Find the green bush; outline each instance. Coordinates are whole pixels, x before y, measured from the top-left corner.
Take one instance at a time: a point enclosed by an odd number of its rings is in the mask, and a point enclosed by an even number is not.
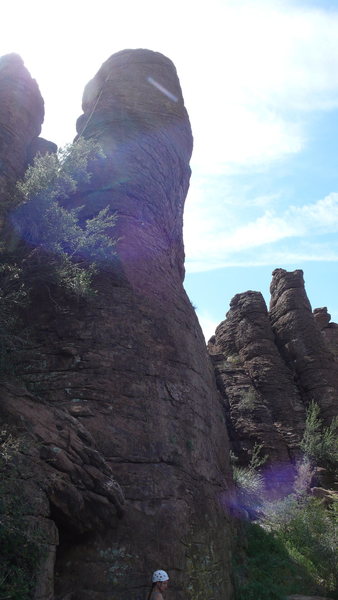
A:
[[[264,485],[258,470],[261,461],[259,445],[254,449],[249,466],[245,468],[234,467],[234,477],[238,490],[238,501],[245,508],[249,508],[248,513],[255,516],[256,524],[245,524],[246,546],[242,546],[237,553],[234,567],[236,590],[236,600],[279,600],[290,594],[324,595],[330,598],[338,598],[337,512],[337,502],[327,508],[320,500],[308,495],[310,482],[313,472],[314,459],[328,460],[327,452],[332,442],[332,427],[324,429],[318,418],[318,411],[309,411],[309,424],[304,437],[311,459],[306,454],[298,466],[293,493],[278,501],[268,502],[264,500]],[[259,506],[259,511],[250,511],[250,507]],[[333,464],[332,454],[329,454],[331,463]]]
[[[320,500],[307,496],[298,497],[293,494],[280,501],[272,503],[269,507],[265,507],[265,514],[264,525],[284,546],[291,558],[308,573],[315,585],[327,593],[337,591],[338,575],[337,567],[338,563],[337,548],[337,503],[327,509]]]
[[[22,488],[16,464],[20,447],[20,442],[4,429],[0,433],[0,573],[0,600],[28,600],[33,598],[37,572],[42,554],[42,547],[39,532],[29,529],[26,515],[30,511],[22,493]]]
[[[97,144],[81,139],[55,154],[47,154],[36,158],[33,165],[29,166],[22,181],[18,183],[16,193],[4,211],[3,239],[0,243],[0,372],[10,374],[15,371],[15,353],[24,343],[20,318],[24,309],[28,308],[33,292],[46,292],[57,307],[58,303],[54,299],[56,289],[75,298],[86,298],[94,293],[92,282],[96,270],[110,265],[116,254],[116,240],[111,233],[116,221],[116,214],[109,214],[109,207],[104,208],[91,218],[84,220],[80,217],[82,207],[74,209],[64,206],[71,195],[78,191],[80,186],[90,180],[89,162],[103,156]]]
[[[251,508],[254,512],[262,506],[264,494],[264,479],[259,470],[262,465],[266,462],[268,456],[262,456],[261,452],[263,445],[255,443],[251,455],[249,463],[247,467],[237,465],[237,457],[231,452],[231,458],[233,470],[233,478],[236,488],[236,493],[238,501],[241,507],[250,512]]]
[[[303,506],[297,510],[285,527],[280,530],[279,535],[284,541],[290,555],[296,558],[298,562],[308,569],[315,581],[329,591],[337,591],[338,577],[337,528],[337,504],[327,509],[318,499],[306,499]]]
[[[301,448],[305,454],[310,459],[312,463],[321,465],[333,471],[337,470],[338,460],[338,446],[337,442],[338,428],[338,417],[334,418],[329,426],[325,427],[322,422],[319,416],[320,412],[319,406],[313,401],[309,407],[307,413],[306,425],[303,438],[301,444]]]
[[[235,466],[233,469],[233,477],[236,487],[236,493],[239,505],[246,510],[250,511],[250,509],[255,510],[262,506],[263,481],[263,477],[257,472],[248,468]]]
[[[25,306],[28,302],[29,291],[27,286],[22,277],[22,269],[16,264],[11,262],[11,257],[7,258],[3,255],[4,262],[0,266],[0,373],[14,374],[13,352],[23,344],[23,339],[18,333],[20,327],[19,310]]]
[[[116,254],[115,248],[116,240],[110,235],[116,221],[116,215],[110,215],[108,206],[93,217],[82,222],[80,218],[81,207],[73,209],[64,207],[64,201],[77,191],[80,185],[89,181],[91,175],[88,171],[89,161],[101,154],[97,144],[80,138],[78,141],[55,154],[47,154],[36,158],[33,165],[28,168],[22,181],[17,184],[18,193],[15,210],[12,210],[11,219],[16,238],[16,248],[20,239],[24,241],[25,247],[34,250],[26,261],[27,267],[31,266],[30,273],[32,278],[39,278],[50,283],[54,281],[71,291],[83,296],[88,289],[93,272],[100,266],[108,264]]]
[[[236,600],[284,600],[286,595],[293,594],[310,594],[323,591],[323,588],[318,587],[307,570],[291,556],[283,540],[273,533],[266,530],[258,524],[247,523],[244,527],[243,534],[246,540],[246,547],[245,552],[240,548],[235,552],[234,569],[234,577]]]
[[[238,402],[237,407],[240,411],[247,412],[251,412],[255,409],[257,400],[256,394],[254,390],[253,389],[249,389],[249,390],[241,392],[241,397],[239,401]]]

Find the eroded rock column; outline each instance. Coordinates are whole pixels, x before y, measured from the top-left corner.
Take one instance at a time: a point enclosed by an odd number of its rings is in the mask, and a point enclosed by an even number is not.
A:
[[[287,467],[296,460],[304,427],[305,410],[292,373],[283,360],[276,346],[266,305],[261,293],[249,291],[236,295],[232,300],[226,318],[217,328],[214,336],[209,343],[209,349],[215,368],[218,384],[226,403],[229,426],[234,448],[245,464],[255,444],[262,444],[264,449],[262,453],[268,457],[265,467],[267,486],[278,495],[288,492],[292,484],[292,474]]]
[[[288,272],[282,269],[276,269],[273,273],[271,288],[270,319],[279,349],[290,368],[294,371],[298,386],[306,406],[313,400],[320,406],[322,418],[328,423],[337,413],[338,371],[338,365],[314,317],[304,286],[303,272],[299,270]]]
[[[79,135],[99,140],[107,157],[92,164],[92,180],[68,201],[70,206],[81,206],[81,216],[85,218],[108,206],[119,217],[112,234],[119,238],[117,260],[98,275],[96,281],[97,294],[89,301],[70,301],[55,290],[52,302],[42,291],[29,315],[29,322],[34,322],[34,330],[21,375],[32,393],[54,414],[55,409],[64,413],[63,440],[76,421],[84,437],[94,441],[99,463],[88,455],[89,465],[73,468],[71,458],[60,465],[86,498],[92,498],[84,470],[88,472],[91,482],[100,476],[102,459],[122,489],[125,499],[124,514],[113,518],[110,527],[105,518],[97,517],[94,500],[88,514],[88,527],[82,533],[76,528],[77,518],[51,491],[49,498],[51,512],[60,533],[60,544],[56,559],[56,597],[76,600],[142,600],[148,588],[151,572],[157,568],[167,569],[173,582],[167,598],[183,599],[191,594],[223,600],[232,598],[231,573],[231,531],[228,514],[221,501],[229,486],[228,442],[223,410],[197,318],[183,288],[184,258],[182,235],[183,206],[189,183],[192,139],[190,126],[174,64],[161,54],[145,50],[127,50],[110,57],[86,88],[83,103],[84,112],[77,125]],[[112,500],[97,488],[108,511],[114,508]]]

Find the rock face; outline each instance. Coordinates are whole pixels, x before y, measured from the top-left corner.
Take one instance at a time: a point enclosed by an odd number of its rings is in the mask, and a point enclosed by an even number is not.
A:
[[[9,54],[0,58],[0,191],[2,200],[11,188],[12,184],[16,182],[18,178],[22,176],[29,161],[40,148],[39,134],[44,117],[44,103],[37,84],[31,77],[19,55]],[[52,144],[49,149],[56,146]]]
[[[38,152],[43,153],[47,151],[51,152],[56,150],[56,145],[38,137],[44,117],[44,103],[36,81],[31,77],[20,56],[16,54],[9,54],[0,58],[0,199],[0,232],[3,225],[3,215],[6,210],[7,203],[13,192],[13,187],[18,179],[23,176],[25,170]]]
[[[331,316],[328,312],[326,306],[321,308],[316,308],[313,312],[315,321],[323,336],[330,350],[335,357],[338,358],[338,324],[331,322]]]
[[[192,150],[192,134],[176,72],[172,63],[160,53],[144,51],[123,51],[109,58],[85,88],[83,99],[84,114],[77,121],[77,132],[85,137],[98,139],[109,159],[95,173],[86,197],[85,217],[110,204],[118,213],[118,232],[121,236],[119,252],[128,281],[143,293],[167,296],[168,271],[175,280],[183,279],[184,257],[182,235],[183,206],[189,184],[190,173],[189,162]],[[161,276],[154,285],[154,273],[163,271]]]
[[[15,473],[14,488],[10,481],[1,486],[1,493],[11,494],[19,504],[23,503],[27,512],[24,516],[29,529],[36,531],[39,542],[42,546],[42,556],[34,598],[40,600],[54,598],[54,572],[56,552],[59,545],[63,543],[55,522],[61,522],[71,538],[89,535],[103,524],[110,527],[123,513],[125,502],[121,488],[115,480],[109,466],[97,449],[95,442],[86,429],[71,413],[60,408],[48,406],[35,395],[29,393],[25,387],[17,384],[0,383],[1,405],[0,413],[1,421],[1,433],[4,426],[13,432],[19,443],[14,459]],[[6,483],[6,468],[2,474]]]
[[[60,542],[54,556],[51,549],[49,566],[55,560],[55,593],[58,600],[143,600],[148,589],[151,572],[157,568],[166,568],[173,582],[167,598],[186,598],[188,594],[225,600],[232,598],[229,518],[221,501],[230,484],[227,433],[222,405],[197,318],[182,285],[184,271],[182,233],[183,206],[189,183],[192,135],[176,72],[172,62],[158,53],[145,50],[127,50],[110,57],[86,88],[83,101],[84,114],[78,119],[78,134],[99,140],[108,158],[94,165],[91,182],[69,201],[71,206],[81,206],[84,218],[107,206],[117,214],[118,260],[96,278],[97,294],[90,302],[70,302],[59,296],[51,298],[39,289],[26,321],[34,325],[19,375],[29,390],[3,409],[3,419],[30,432],[32,444],[39,444],[38,463],[47,483],[40,485],[45,501],[44,518],[55,524]],[[44,598],[52,598],[52,566],[46,570]]]
[[[247,463],[254,444],[262,444],[268,459],[266,471],[267,483],[273,493],[286,493],[292,484],[292,467],[299,454],[298,446],[304,430],[307,407],[312,399],[320,406],[322,419],[328,423],[337,412],[338,374],[338,365],[332,352],[335,347],[335,337],[327,335],[327,331],[336,332],[336,324],[329,324],[330,318],[324,308],[313,312],[305,292],[302,271],[287,272],[282,269],[275,269],[271,289],[271,301],[269,313],[261,293],[249,291],[235,296],[231,302],[226,318],[218,327],[208,346],[214,366],[219,389],[223,397],[227,413],[229,431],[233,447],[243,463]]]
[[[315,321],[304,287],[303,272],[299,270],[289,273],[281,269],[276,269],[273,273],[273,279],[271,285],[270,317],[272,326],[280,352],[287,364],[294,371],[297,385],[307,406],[312,399],[320,406],[323,419],[327,422],[337,414],[338,365]]]

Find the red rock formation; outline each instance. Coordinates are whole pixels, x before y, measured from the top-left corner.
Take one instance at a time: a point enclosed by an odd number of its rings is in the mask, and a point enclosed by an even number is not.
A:
[[[329,422],[337,413],[338,372],[338,365],[315,321],[304,287],[303,271],[299,270],[289,273],[282,269],[276,269],[273,273],[271,288],[270,318],[273,331],[276,337],[276,343],[283,357],[290,369],[294,372],[304,402],[307,406],[312,399],[320,406],[323,419]]]
[[[38,137],[44,117],[44,104],[36,81],[32,79],[21,58],[16,54],[9,54],[0,58],[0,199],[0,232],[3,225],[3,215],[7,208],[7,204],[13,192],[13,187],[18,179],[22,177],[27,166],[38,152],[55,151],[57,145]]]
[[[268,454],[267,482],[269,486],[284,493],[289,490],[292,483],[292,471],[287,467],[294,464],[299,454],[299,445],[305,425],[306,408],[313,399],[321,406],[321,417],[328,422],[337,412],[338,365],[327,343],[327,331],[336,331],[335,324],[329,325],[330,317],[322,310],[312,313],[310,304],[305,292],[302,271],[288,272],[279,268],[272,274],[270,314],[260,293],[250,291],[234,296],[225,319],[218,327],[208,346],[216,374],[218,386],[223,397],[228,417],[228,425],[233,448],[244,464],[248,462],[254,444],[263,444],[263,453]],[[331,337],[331,348],[335,345]]]
[[[35,595],[36,600],[45,600],[54,597],[54,569],[56,549],[64,541],[59,539],[59,531],[54,522],[62,522],[70,536],[88,535],[104,524],[109,528],[124,512],[124,498],[121,488],[114,478],[111,469],[97,449],[95,442],[86,429],[70,412],[58,407],[53,407],[41,401],[36,395],[30,394],[24,386],[11,383],[0,383],[1,404],[0,413],[1,430],[5,425],[20,441],[15,457],[16,478],[20,478],[21,496],[19,503],[24,500],[28,514],[26,518],[27,526],[37,530],[39,542],[43,544],[42,563],[39,570]]]
[[[37,84],[31,77],[20,57],[15,54],[10,54],[0,58],[0,141],[1,173],[2,181],[5,185],[18,179],[23,173],[27,165],[27,161],[30,143],[36,139],[40,132],[44,116],[44,104]]]
[[[78,119],[77,128],[79,135],[99,140],[109,159],[96,168],[90,189],[86,191],[85,217],[108,204],[119,213],[118,232],[121,236],[119,254],[128,279],[134,287],[145,293],[160,295],[159,287],[164,284],[161,295],[167,298],[168,271],[172,278],[182,279],[184,272],[184,256],[182,234],[183,209],[190,178],[189,162],[192,150],[191,128],[174,66],[169,60],[159,53],[142,50],[136,52],[124,51],[115,54],[106,61],[92,81],[86,86],[83,98],[83,115]],[[155,272],[162,274],[154,284]]]
[[[335,357],[338,358],[338,324],[331,322],[331,316],[328,312],[326,306],[321,308],[316,308],[313,312],[315,321],[321,332],[330,350]]]
[[[98,294],[89,302],[69,302],[56,292],[52,299],[41,290],[36,290],[36,300],[29,313],[29,323],[35,323],[20,374],[30,391],[29,399],[13,404],[11,419],[17,426],[22,409],[25,413],[24,425],[36,442],[42,437],[39,459],[49,481],[53,469],[58,485],[43,487],[49,503],[45,515],[56,524],[61,541],[56,554],[56,597],[77,600],[143,599],[152,570],[160,567],[170,571],[174,598],[186,598],[188,591],[221,600],[231,598],[229,519],[220,502],[229,481],[227,434],[222,407],[199,324],[181,283],[184,274],[182,232],[183,205],[189,182],[192,140],[190,127],[174,65],[162,55],[145,50],[129,50],[110,57],[86,89],[83,104],[84,114],[78,121],[78,134],[100,140],[108,158],[93,167],[94,173],[89,185],[69,201],[72,206],[83,206],[83,218],[108,205],[117,214],[118,262],[97,276]],[[125,507],[119,486],[108,488],[106,478],[119,482],[125,498]],[[34,404],[43,421],[38,435]]]
[[[56,149],[56,145],[42,138],[38,138],[44,117],[44,103],[37,84],[31,77],[20,56],[13,53],[0,58],[0,191],[2,200],[6,192],[11,189],[11,184],[23,175],[28,163],[37,152],[48,148],[48,152]]]
[[[289,464],[291,459],[297,457],[297,447],[302,436],[305,418],[305,411],[291,371],[287,368],[276,346],[265,303],[261,293],[249,291],[235,296],[231,302],[226,320],[216,329],[215,338],[209,342],[209,349],[215,368],[218,385],[226,401],[230,429],[235,451],[245,463],[255,444],[263,444],[265,454],[269,456],[270,473],[269,486],[279,492],[284,492],[290,488],[290,478],[287,470],[275,467]]]

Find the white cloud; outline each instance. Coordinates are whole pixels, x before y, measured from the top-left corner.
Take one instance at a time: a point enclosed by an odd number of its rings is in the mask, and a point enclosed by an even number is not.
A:
[[[235,172],[240,167],[258,166],[300,151],[306,142],[306,121],[309,111],[338,108],[338,13],[306,7],[298,8],[296,2],[282,2],[257,0],[242,1],[223,2],[213,28],[212,39],[208,39],[208,49],[203,44],[195,57],[200,84],[183,70],[182,83],[196,138],[193,165],[199,170],[211,173],[224,173]]]
[[[278,215],[271,209],[266,211],[255,219],[234,227],[229,225],[226,220],[227,206],[223,210],[223,220],[218,216],[205,218],[203,214],[204,206],[201,207],[202,214],[195,210],[194,219],[188,223],[185,229],[186,267],[188,271],[193,272],[216,269],[224,266],[249,265],[285,264],[297,262],[325,260],[330,261],[338,261],[338,242],[332,243],[316,241],[316,236],[338,233],[338,193],[333,193],[318,201],[304,206],[291,206]],[[287,247],[273,246],[278,242],[283,242],[288,240]]]
[[[338,193],[332,193],[315,203],[298,207],[290,207],[286,213],[285,219],[294,222],[301,232],[302,228],[304,232],[308,234],[312,232],[317,233],[327,233],[338,232]]]
[[[0,53],[19,51],[40,86],[46,102],[46,122],[43,134],[60,143],[71,140],[74,134],[75,119],[79,114],[83,87],[110,54],[126,47],[148,47],[166,54],[175,62],[192,122],[195,138],[194,167],[207,173],[227,173],[245,167],[258,166],[287,155],[299,152],[306,142],[306,129],[302,115],[311,110],[321,110],[338,106],[338,12],[321,10],[299,5],[293,0],[210,0],[208,4],[173,0],[167,7],[153,0],[127,0],[123,3],[113,3],[108,0],[97,0],[93,9],[85,10],[80,0],[60,0],[53,8],[41,0],[12,0],[3,11],[3,28],[0,44]]]
[[[259,267],[270,266],[275,269],[276,265],[280,267],[294,265],[296,265],[292,268],[299,268],[299,265],[309,262],[338,262],[338,247],[335,251],[319,245],[313,246],[309,246],[307,251],[296,249],[293,251],[286,249],[282,251],[277,249],[271,249],[267,252],[257,252],[250,257],[232,256],[220,258],[214,260],[202,257],[194,261],[187,261],[186,266],[186,274],[197,273],[231,267]]]
[[[304,135],[300,125],[289,121],[270,110],[242,105],[231,106],[225,101],[219,106],[213,106],[213,115],[206,120],[192,110],[192,118],[197,123],[192,164],[192,168],[202,173],[215,174],[232,174],[241,169],[259,168],[261,163],[265,164],[290,154],[295,154],[301,150],[305,142]]]

